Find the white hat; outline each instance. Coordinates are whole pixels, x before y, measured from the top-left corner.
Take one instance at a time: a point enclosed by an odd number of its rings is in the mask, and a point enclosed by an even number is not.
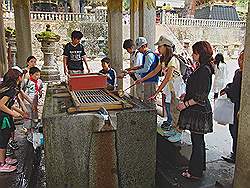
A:
[[[138,49],[142,46],[148,43],[145,37],[138,37],[135,42],[136,44],[136,49]]]
[[[23,74],[23,70],[19,67],[18,66],[14,66],[14,67],[11,68],[17,70],[21,73],[22,74]]]
[[[167,40],[167,37],[163,36],[160,36],[159,41],[158,39],[157,43],[154,44],[159,46],[163,45],[166,45],[170,47],[174,47],[175,46],[172,41],[171,42],[168,38]]]

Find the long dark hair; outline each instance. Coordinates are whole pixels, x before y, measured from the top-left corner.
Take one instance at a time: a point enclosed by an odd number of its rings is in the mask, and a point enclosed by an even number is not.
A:
[[[201,66],[206,64],[209,65],[213,73],[214,73],[214,70],[211,63],[213,60],[213,51],[211,45],[206,41],[198,41],[200,42],[196,42],[192,47],[194,53],[199,54],[199,62]]]
[[[19,71],[15,69],[9,69],[7,73],[5,74],[3,78],[3,82],[0,85],[0,93],[2,93],[10,89],[17,89],[18,91],[19,87],[19,86],[17,82],[19,78],[19,76],[22,76],[22,73]]]
[[[219,66],[220,62],[225,63],[224,60],[223,54],[222,53],[218,53],[215,57],[214,62],[215,65],[216,63],[218,70],[219,68]]]
[[[174,47],[170,47],[170,46],[164,44],[164,48],[165,46],[167,48],[166,53],[167,54],[162,54],[160,58],[160,62],[165,62],[166,67],[172,58],[174,54],[173,51],[174,53]]]

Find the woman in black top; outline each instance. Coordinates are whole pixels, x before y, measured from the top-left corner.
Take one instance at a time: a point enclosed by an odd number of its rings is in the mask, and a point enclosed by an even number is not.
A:
[[[198,179],[202,176],[203,172],[206,168],[206,158],[205,147],[204,134],[209,133],[213,131],[213,125],[212,110],[208,96],[211,88],[212,80],[212,74],[215,73],[211,63],[213,52],[211,46],[208,42],[204,41],[200,41],[193,45],[193,54],[192,54],[194,61],[198,62],[199,66],[194,73],[191,74],[187,81],[186,92],[183,102],[178,104],[177,109],[181,111],[179,117],[178,124],[180,128],[189,130],[191,131],[192,149],[192,154],[190,160],[188,169],[182,173],[182,176],[189,178]]]
[[[13,106],[16,97],[20,90],[20,84],[22,80],[23,73],[21,69],[18,67],[13,67],[12,69],[8,70],[8,71],[4,76],[2,84],[0,86],[0,172],[11,172],[17,169],[13,165],[18,162],[17,161],[16,159],[13,159],[9,157],[6,158],[6,150],[8,142],[11,136],[11,133],[14,129],[14,124],[13,117],[16,117],[25,116],[25,113],[19,109]]]

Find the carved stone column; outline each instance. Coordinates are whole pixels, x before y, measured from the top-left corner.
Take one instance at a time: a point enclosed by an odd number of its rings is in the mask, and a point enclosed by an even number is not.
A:
[[[46,25],[46,31],[35,35],[39,42],[41,42],[42,47],[41,48],[41,49],[44,54],[44,63],[42,67],[41,74],[41,79],[46,82],[60,81],[60,73],[58,69],[58,67],[55,61],[54,53],[55,49],[55,43],[59,41],[60,40],[60,36],[52,32],[50,28],[50,25]]]
[[[9,68],[13,66],[16,66],[16,55],[17,51],[16,40],[15,29],[9,27],[8,26],[5,30],[6,41],[8,45],[8,66]]]
[[[21,0],[23,1],[17,0],[13,0],[14,9],[15,21],[16,34],[17,48],[17,59],[18,65],[23,66],[21,67],[25,66],[25,63],[28,56],[32,55],[31,35],[30,13],[30,1],[28,0]]]
[[[117,71],[115,72],[120,72],[123,68],[123,63],[122,44],[123,35],[122,24],[122,0],[115,0],[117,1],[108,0],[107,4],[108,8],[108,35],[109,53],[112,63],[113,68]],[[122,80],[118,80],[118,88],[121,89],[123,88],[123,84]]]
[[[245,58],[243,70],[242,81],[241,100],[241,104],[239,114],[238,136],[236,158],[235,173],[234,177],[233,188],[245,188],[249,187],[249,182],[250,162],[250,154],[249,156],[250,150],[250,138],[249,140],[250,134],[250,112],[249,114],[250,106],[250,102],[249,98],[250,94],[250,63],[249,65],[250,57],[250,14],[248,14],[247,19],[247,28],[245,44]],[[250,10],[250,3],[249,1],[248,8],[248,13]]]

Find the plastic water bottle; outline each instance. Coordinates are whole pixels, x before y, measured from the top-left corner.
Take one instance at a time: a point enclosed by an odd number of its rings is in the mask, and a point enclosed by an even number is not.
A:
[[[40,146],[43,146],[44,144],[44,137],[42,133],[40,133]]]

